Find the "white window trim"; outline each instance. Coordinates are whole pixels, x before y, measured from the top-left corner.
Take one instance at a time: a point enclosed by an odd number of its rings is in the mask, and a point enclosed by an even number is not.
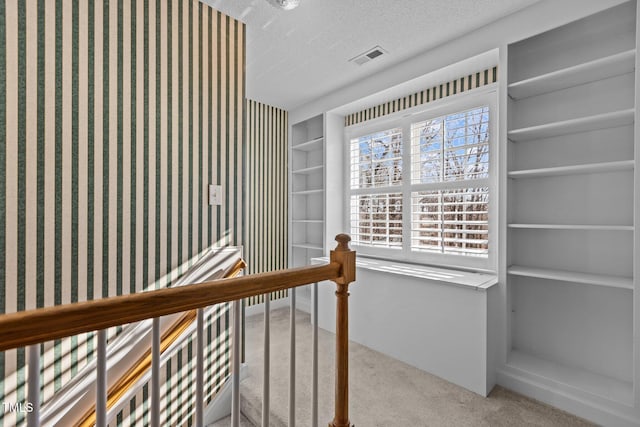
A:
[[[489,177],[466,182],[489,187],[489,248],[487,257],[479,257],[419,252],[413,252],[410,247],[411,235],[411,215],[403,214],[403,249],[378,248],[352,243],[353,248],[361,255],[377,258],[450,268],[494,273],[497,271],[498,249],[498,208],[499,204],[498,183],[498,119],[497,82],[466,93],[455,95],[398,112],[391,115],[371,120],[345,128],[343,145],[345,189],[344,196],[344,215],[343,219],[346,229],[350,229],[350,195],[355,194],[368,194],[401,192],[403,196],[403,213],[409,212],[411,205],[411,191],[453,188],[461,186],[459,182],[424,184],[411,184],[411,164],[410,160],[411,142],[405,138],[410,132],[411,124],[420,121],[462,111],[483,105],[488,105],[490,111],[489,118]],[[394,127],[401,127],[403,134],[403,176],[402,185],[381,188],[351,189],[350,163],[350,139],[389,129]]]

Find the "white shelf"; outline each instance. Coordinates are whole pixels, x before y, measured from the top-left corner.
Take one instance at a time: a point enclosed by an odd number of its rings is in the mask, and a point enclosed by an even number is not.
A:
[[[302,243],[292,243],[292,247],[296,248],[300,248],[318,250],[323,250],[323,248],[322,244],[313,243],[309,242],[304,242]]]
[[[571,87],[590,82],[620,75],[632,72],[635,67],[635,49],[630,50],[592,61],[516,82],[508,85],[509,95],[516,100],[546,93]]]
[[[603,398],[629,405],[633,405],[633,383],[620,380],[576,367],[572,367],[547,360],[516,350],[512,350],[507,361],[507,366],[527,375],[542,378],[545,382],[567,386]]]
[[[307,190],[295,191],[290,194],[294,195],[311,195],[320,194],[324,193],[324,189],[310,189],[312,190]]]
[[[316,138],[309,141],[304,142],[294,145],[293,144],[291,148],[294,150],[305,151],[312,151],[321,149],[323,144],[323,136]]]
[[[508,172],[508,176],[513,179],[524,178],[533,178],[540,177],[559,176],[579,174],[613,172],[629,170],[633,170],[634,166],[634,160],[626,160],[622,161],[606,162],[565,166],[513,171]]]
[[[288,243],[290,256],[289,267],[295,267],[306,265],[310,257],[316,257],[322,254],[324,249],[324,213],[325,201],[324,164],[326,157],[324,132],[324,115],[320,114],[314,117],[292,124],[291,129],[291,143],[289,147],[289,154],[291,161],[290,169],[291,173],[288,199],[290,206],[289,232]]]
[[[310,174],[315,173],[322,170],[324,166],[322,165],[317,165],[319,166],[315,166],[294,170],[292,170],[292,174]]]
[[[609,275],[602,275],[540,268],[529,267],[516,265],[511,265],[506,272],[511,275],[561,281],[586,284],[600,286],[610,287],[633,290],[633,279],[628,277],[615,276]]]
[[[628,109],[573,119],[555,122],[508,131],[508,138],[513,142],[518,142],[530,140],[539,139],[568,134],[628,125],[634,123],[634,109]]]
[[[593,225],[571,224],[542,224],[520,223],[511,223],[507,225],[509,228],[526,229],[536,229],[559,230],[572,230],[595,231],[634,231],[634,226],[610,225]]]
[[[507,68],[506,92],[503,98],[509,120],[502,125],[507,137],[506,196],[521,195],[524,202],[507,205],[506,249],[502,260],[506,265],[506,293],[511,295],[502,311],[507,315],[506,338],[507,346],[506,362],[498,371],[498,383],[601,425],[633,424],[637,417],[639,381],[635,368],[639,360],[635,340],[637,311],[631,300],[636,298],[638,259],[632,252],[638,216],[632,207],[635,196],[639,192],[636,166],[638,142],[634,136],[637,83],[637,3],[627,2],[508,45],[501,65]],[[626,215],[606,214],[606,204],[593,211],[585,201],[596,203],[604,197],[615,211],[617,201],[626,201],[620,207]]]

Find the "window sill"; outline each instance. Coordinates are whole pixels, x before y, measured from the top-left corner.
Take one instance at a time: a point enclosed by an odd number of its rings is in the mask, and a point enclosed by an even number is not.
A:
[[[424,279],[446,285],[450,285],[483,291],[499,283],[496,275],[491,274],[467,272],[465,271],[414,264],[385,260],[376,259],[359,256],[356,260],[356,267],[386,273],[407,276],[420,279]],[[329,262],[329,257],[318,257],[310,259],[312,264],[320,264]]]

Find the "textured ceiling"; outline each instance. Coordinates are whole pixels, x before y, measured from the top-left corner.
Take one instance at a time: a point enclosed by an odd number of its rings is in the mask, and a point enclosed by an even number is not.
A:
[[[226,14],[247,23],[247,96],[255,100],[290,110],[403,61],[442,43],[460,36],[533,3],[538,0],[302,0],[299,7],[291,11],[284,11],[274,8],[264,0],[202,0],[206,3]],[[347,61],[377,44],[389,53],[361,66]]]

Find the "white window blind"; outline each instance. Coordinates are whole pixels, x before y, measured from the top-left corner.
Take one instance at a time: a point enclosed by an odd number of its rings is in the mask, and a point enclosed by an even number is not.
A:
[[[402,246],[402,193],[386,193],[370,195],[351,195],[351,237],[354,244],[400,249]]]
[[[451,106],[432,110],[434,114],[426,112],[389,120],[386,130],[376,130],[373,124],[362,128],[374,130],[349,138],[349,180],[348,196],[350,229],[353,244],[361,247],[361,253],[399,258],[478,267],[488,266],[491,241],[491,215],[490,200],[492,184],[491,171],[492,124],[491,109],[494,101],[485,94],[482,102],[464,101],[459,109]]]
[[[487,178],[489,173],[489,107],[481,107],[462,112],[415,123],[411,125],[412,167],[412,184],[425,183],[468,180],[483,178]]]
[[[488,187],[422,192],[412,192],[412,229],[411,250],[451,254],[485,256],[488,252],[488,199],[489,191]]]
[[[351,189],[370,188],[375,188],[400,185],[402,181],[402,129],[394,128],[351,140]]]
[[[400,249],[402,246],[402,193],[392,192],[379,193],[383,189],[393,190],[402,184],[402,165],[403,143],[401,128],[393,128],[350,140],[351,168],[351,188],[355,194],[351,194],[350,207],[351,237],[354,244],[377,247]]]
[[[424,251],[449,254],[480,256],[486,257],[488,253],[489,216],[488,211],[489,187],[469,186],[489,177],[489,106],[483,106],[411,124],[412,190],[419,189],[421,184],[433,184],[429,188],[438,187],[438,183],[447,183],[448,190],[412,191],[411,250]]]

